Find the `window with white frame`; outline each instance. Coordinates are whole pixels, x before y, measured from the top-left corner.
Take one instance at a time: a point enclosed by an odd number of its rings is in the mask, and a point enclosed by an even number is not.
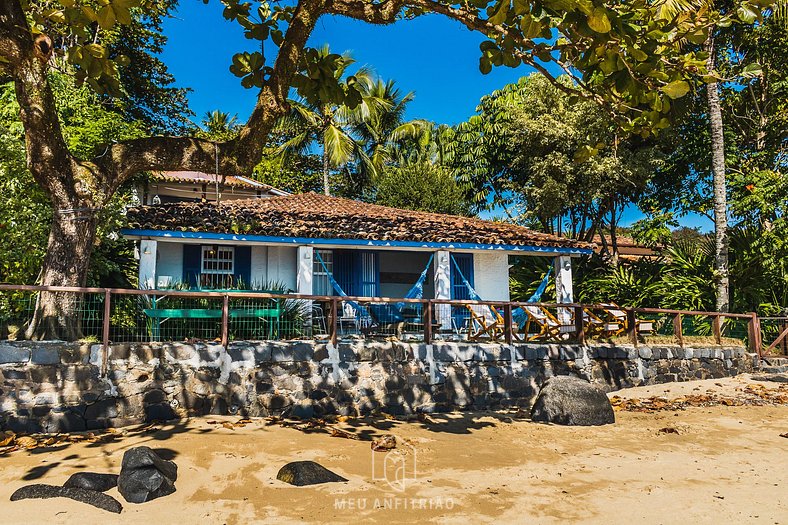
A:
[[[201,286],[207,288],[224,288],[232,286],[232,277],[234,273],[234,248],[225,246],[202,246],[201,273]]]
[[[313,259],[313,295],[330,296],[334,295],[332,286],[329,279],[326,270],[333,273],[333,252],[330,250],[314,250],[316,255]],[[326,268],[324,268],[317,256],[318,253]]]

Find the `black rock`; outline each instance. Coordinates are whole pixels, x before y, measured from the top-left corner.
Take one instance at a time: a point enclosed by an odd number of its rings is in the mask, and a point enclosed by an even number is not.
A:
[[[299,461],[289,463],[282,467],[276,476],[278,480],[297,486],[302,486],[332,482],[346,482],[348,480],[336,474],[317,463],[312,461]]]
[[[17,490],[11,495],[10,500],[15,501],[26,499],[43,499],[59,497],[69,498],[76,501],[88,504],[103,510],[116,513],[121,513],[122,509],[122,505],[115,498],[97,491],[76,487],[65,487],[42,484],[34,484],[25,486]]]
[[[531,421],[548,422],[562,425],[585,426],[611,424],[615,422],[615,417],[612,406],[604,391],[588,382],[573,376],[554,376],[545,382],[531,410]]]
[[[752,380],[762,381],[766,381],[784,383],[788,383],[788,374],[769,374],[765,375],[752,376]]]
[[[122,462],[121,472],[118,478],[118,489],[122,496],[130,503],[141,503],[173,493],[175,489],[174,483],[177,478],[177,465],[171,461],[164,460],[148,447],[136,447],[125,452]]]
[[[63,487],[72,487],[85,489],[95,491],[104,492],[117,486],[118,480],[118,475],[114,474],[106,474],[87,472],[79,472],[74,474],[64,483]]]

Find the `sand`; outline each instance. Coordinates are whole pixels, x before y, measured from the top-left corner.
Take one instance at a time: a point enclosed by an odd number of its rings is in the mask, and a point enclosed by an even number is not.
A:
[[[242,427],[220,424],[238,422],[238,417],[206,417],[174,425],[160,425],[144,431],[131,427],[110,442],[83,442],[46,449],[19,450],[0,456],[0,523],[104,523],[190,524],[195,523],[403,523],[426,522],[455,523],[715,523],[788,523],[788,439],[779,436],[788,432],[788,406],[717,406],[645,413],[618,410],[616,425],[587,428],[535,424],[514,413],[459,413],[431,416],[428,421],[358,420],[336,423],[336,427],[364,437],[393,433],[401,444],[389,458],[389,480],[373,478],[373,457],[379,477],[387,453],[371,451],[370,441],[332,437],[324,428],[306,432],[257,419]],[[9,495],[26,483],[61,484],[76,471],[118,472],[124,449],[143,444],[160,450],[180,466],[176,494],[140,505],[125,503],[115,489],[108,492],[124,504],[123,514],[117,516],[73,501],[60,499],[9,502]],[[752,382],[748,375],[730,379],[701,381],[631,389],[611,394],[632,399],[659,395],[669,399],[704,392],[736,396],[749,383],[777,390],[780,384]],[[276,472],[287,461],[313,459],[346,478],[350,482],[295,488],[276,480]],[[392,473],[398,459],[404,460],[405,482]]]

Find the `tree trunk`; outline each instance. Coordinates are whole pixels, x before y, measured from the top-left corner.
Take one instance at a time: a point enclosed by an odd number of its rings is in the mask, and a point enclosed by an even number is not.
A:
[[[66,209],[56,210],[52,223],[46,254],[42,267],[41,284],[45,286],[65,286],[82,287],[86,285],[91,253],[96,236],[97,220],[95,210],[88,208]],[[26,331],[26,338],[36,340],[48,340],[52,339],[75,340],[83,338],[82,323],[82,294],[63,292],[41,292],[38,297],[34,315]]]
[[[330,196],[330,191],[329,174],[330,166],[327,148],[328,150],[325,138],[324,137],[323,148],[323,153],[322,157],[323,163],[323,177],[324,191],[325,195]]]
[[[729,308],[728,237],[726,176],[723,125],[718,85],[715,81],[706,85],[711,133],[711,138],[714,205],[715,239],[715,254],[714,269],[716,285],[716,310],[722,312],[727,312]],[[709,55],[707,64],[709,72],[713,72],[715,67],[715,53],[713,32],[710,32],[706,45]]]

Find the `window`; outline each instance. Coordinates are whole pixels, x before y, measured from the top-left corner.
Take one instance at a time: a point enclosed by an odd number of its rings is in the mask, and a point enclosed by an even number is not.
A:
[[[328,296],[334,296],[334,291],[326,271],[333,273],[333,252],[330,250],[314,250],[315,256],[313,259],[313,295]],[[318,254],[325,265],[326,269],[321,264],[317,256]]]
[[[201,273],[200,285],[204,288],[228,288],[232,287],[234,270],[234,248],[223,246],[202,246]]]

